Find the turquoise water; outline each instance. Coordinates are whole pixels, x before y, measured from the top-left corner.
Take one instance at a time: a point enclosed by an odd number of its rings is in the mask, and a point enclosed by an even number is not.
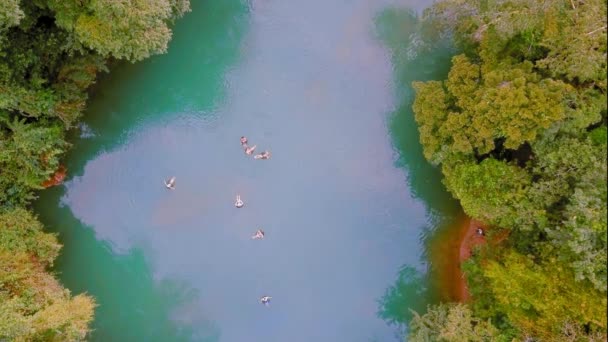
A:
[[[64,185],[43,192],[37,208],[49,229],[58,233],[65,248],[55,267],[63,283],[75,293],[88,292],[99,301],[91,339],[95,341],[395,341],[402,337],[409,307],[420,308],[437,299],[436,285],[429,276],[426,247],[439,227],[448,226],[458,209],[442,188],[439,172],[424,162],[410,108],[412,79],[431,79],[445,73],[449,51],[435,50],[400,58],[416,25],[407,7],[420,11],[429,1],[313,1],[302,2],[213,0],[193,2],[193,11],[177,23],[168,53],[138,64],[114,65],[111,74],[102,77],[93,91],[82,129],[73,136],[74,148],[67,157],[68,180]],[[243,153],[238,140],[241,135],[273,154],[271,160],[254,160]],[[162,181],[173,175],[177,179],[175,191],[166,190]],[[233,205],[235,194],[242,194],[246,207],[237,210]],[[260,241],[249,238],[260,227],[267,235]],[[259,303],[259,297],[266,294],[273,297],[268,308]]]

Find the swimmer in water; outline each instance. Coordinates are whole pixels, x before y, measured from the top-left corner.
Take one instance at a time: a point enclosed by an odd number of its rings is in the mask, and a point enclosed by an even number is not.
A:
[[[260,229],[258,229],[255,234],[250,238],[255,239],[263,239],[265,235],[264,231]]]
[[[245,146],[246,144],[247,146],[248,141],[246,137],[244,136],[243,135],[240,139],[240,143]]]
[[[173,190],[174,188],[175,190],[175,183],[176,179],[175,177],[171,177],[169,180],[165,180],[165,183],[164,181],[166,188]]]
[[[245,148],[245,152],[247,155],[251,155],[255,150],[257,146],[258,145],[254,145],[251,147],[247,147]]]
[[[235,207],[240,208],[244,206],[244,202],[241,199],[240,195],[238,195],[236,196]]]
[[[261,160],[269,159],[270,157],[270,153],[269,151],[265,151],[261,153],[254,156],[254,159],[263,159]]]
[[[260,298],[260,302],[265,305],[268,306],[270,302],[270,299],[273,297],[268,296],[264,296]]]

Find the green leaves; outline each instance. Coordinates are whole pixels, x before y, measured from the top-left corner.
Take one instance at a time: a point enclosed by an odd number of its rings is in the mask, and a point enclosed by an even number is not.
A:
[[[55,236],[43,232],[41,223],[29,212],[23,209],[13,209],[0,214],[0,249],[16,253],[27,253],[35,256],[37,261],[44,267],[51,266],[54,260],[57,256],[61,247],[58,242]]]
[[[19,6],[20,0],[3,0],[2,5],[0,8],[0,34],[7,29],[13,26],[18,25],[21,20],[24,16],[23,12]]]
[[[486,154],[495,149],[496,139],[504,139],[505,148],[516,149],[522,144],[535,141],[537,136],[557,122],[565,118],[566,108],[564,96],[572,88],[562,82],[549,79],[543,79],[532,71],[532,64],[528,62],[502,65],[495,69],[486,68],[472,63],[463,54],[453,58],[453,65],[444,89],[441,83],[434,82],[425,87],[418,83],[414,85],[417,95],[414,107],[427,157],[434,163],[441,162],[445,157],[433,155],[441,150],[438,146],[447,145],[452,153]]]
[[[144,59],[152,55],[166,52],[168,43],[171,38],[171,31],[167,25],[173,19],[182,15],[189,10],[189,2],[184,0],[132,0],[128,1],[92,0],[81,5],[72,4],[57,0],[49,0],[49,7],[56,12],[58,19],[57,24],[61,27],[74,33],[76,38],[85,46],[95,51],[102,56],[128,60],[133,62]]]
[[[606,69],[606,0],[541,1],[511,0],[489,1],[443,0],[425,12],[425,18],[441,31],[454,33],[456,41],[466,54],[456,56],[447,80],[413,84],[416,90],[414,111],[426,157],[432,164],[441,164],[446,186],[461,203],[466,213],[487,223],[510,230],[509,238],[497,249],[469,262],[466,269],[475,302],[471,305],[476,316],[494,319],[497,327],[508,329],[511,323],[522,337],[543,340],[604,340],[606,336],[605,295],[607,284],[607,218]]]
[[[83,341],[87,335],[95,306],[93,299],[86,295],[71,296],[45,268],[51,266],[61,247],[54,236],[43,232],[42,226],[31,213],[23,208],[35,198],[34,191],[57,170],[60,158],[68,146],[64,139],[65,130],[75,124],[85,107],[88,87],[95,81],[98,71],[106,71],[105,64],[107,57],[137,61],[166,50],[171,34],[168,24],[189,10],[189,0],[89,0],[85,1],[43,0],[32,1],[4,0],[0,6],[0,341]]]
[[[429,306],[427,312],[422,316],[415,312],[414,317],[410,324],[410,333],[408,337],[408,341],[417,342],[437,341],[454,342],[466,341],[475,342],[496,341],[499,336],[498,330],[488,321],[483,321],[473,317],[471,310],[465,304],[441,304],[436,306]]]
[[[479,164],[465,163],[457,165],[444,165],[444,169],[451,168],[443,172],[446,176],[445,183],[448,188],[460,202],[467,214],[490,224],[506,227],[512,227],[519,219],[519,208],[524,207],[526,199],[526,192],[531,183],[530,178],[527,173],[519,168],[494,159],[488,158]]]
[[[0,204],[8,207],[27,204],[32,198],[32,190],[41,188],[41,184],[53,174],[59,165],[59,158],[68,145],[63,139],[63,129],[58,125],[47,127],[34,124],[27,124],[24,119],[15,118],[11,121],[0,122]]]
[[[497,304],[508,315],[510,320],[519,327],[525,333],[543,340],[551,341],[562,340],[564,325],[577,321],[579,325],[588,325],[590,332],[601,331],[606,331],[606,297],[589,287],[575,282],[571,272],[554,263],[539,265],[534,263],[524,256],[511,252],[506,257],[504,263],[490,262],[484,273],[490,280],[497,300]]]
[[[9,340],[30,341],[34,340],[55,341],[82,341],[88,332],[88,323],[91,321],[95,304],[91,297],[84,295],[72,297],[67,290],[63,289],[54,277],[44,270],[51,265],[58,254],[60,247],[55,236],[43,232],[41,223],[30,213],[22,208],[0,212],[0,340]]]

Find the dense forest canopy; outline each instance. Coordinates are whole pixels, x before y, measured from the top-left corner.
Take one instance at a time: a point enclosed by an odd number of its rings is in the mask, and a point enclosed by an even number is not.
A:
[[[0,340],[33,341],[72,341],[83,340],[88,332],[95,305],[93,298],[83,294],[74,297],[47,271],[61,248],[55,236],[42,231],[42,226],[26,206],[35,198],[35,191],[43,188],[41,184],[57,171],[61,157],[69,146],[65,139],[66,131],[74,126],[82,113],[87,99],[87,89],[95,80],[98,72],[106,70],[106,62],[111,59],[135,62],[166,51],[171,35],[169,24],[189,10],[189,0],[1,0],[0,9]]]
[[[447,80],[414,83],[416,96],[413,107],[425,156],[430,162],[441,167],[447,188],[459,200],[466,213],[493,226],[491,234],[509,235],[499,248],[482,248],[464,267],[473,299],[469,306],[442,305],[430,308],[424,316],[416,315],[411,324],[411,340],[474,341],[512,340],[545,341],[606,341],[607,241],[607,68],[606,0],[497,0],[493,1],[442,0],[423,13],[424,24],[452,36],[462,53],[454,57]]]

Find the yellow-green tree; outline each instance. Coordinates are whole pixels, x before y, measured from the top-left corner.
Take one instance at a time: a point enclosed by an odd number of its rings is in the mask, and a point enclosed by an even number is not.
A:
[[[571,270],[558,263],[546,263],[540,266],[524,256],[511,251],[502,262],[492,261],[485,268],[485,276],[489,279],[497,301],[496,305],[505,312],[513,324],[521,330],[523,336],[529,336],[545,341],[557,341],[565,339],[564,333],[570,325],[586,326],[590,336],[598,335],[605,336],[607,324],[606,308],[608,304],[606,296],[590,286],[575,281]]]
[[[82,341],[89,331],[88,325],[92,319],[95,304],[93,299],[86,295],[71,296],[46,269],[51,266],[61,247],[54,236],[42,231],[42,225],[27,211],[22,208],[0,213],[0,340],[21,341]]]
[[[493,342],[500,338],[498,330],[488,321],[480,320],[474,317],[470,309],[464,304],[453,304],[442,304],[428,307],[427,312],[423,315],[414,312],[414,316],[410,323],[410,333],[408,337],[408,341],[415,342],[428,342],[432,341],[443,342],[459,342],[463,341],[474,342]]]
[[[454,57],[447,79],[414,84],[416,95],[413,107],[425,156],[432,164],[441,165],[447,187],[460,202],[466,214],[509,231],[508,237],[500,247],[482,253],[465,265],[474,300],[470,306],[475,316],[490,320],[505,335],[551,341],[597,341],[606,339],[607,241],[607,112],[606,81],[607,69],[606,0],[567,0],[549,1],[503,0],[498,1],[442,0],[424,12],[426,26],[451,35],[463,53]]]

